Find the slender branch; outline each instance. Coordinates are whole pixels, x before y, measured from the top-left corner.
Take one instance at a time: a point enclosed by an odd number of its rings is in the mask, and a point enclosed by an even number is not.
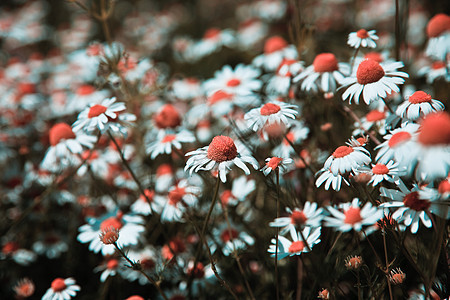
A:
[[[279,289],[278,262],[278,258],[279,238],[279,227],[277,227],[276,239],[275,260],[275,277],[276,295],[276,299],[279,300]],[[280,199],[280,193],[279,174],[279,170],[278,168],[275,170],[276,178],[277,198],[276,201],[276,218],[280,217],[279,216],[279,212],[280,208],[279,206]]]
[[[296,300],[301,300],[302,288],[303,267],[303,263],[300,256],[297,256],[297,285]]]
[[[368,135],[369,135],[372,140],[378,145],[382,144],[381,143],[375,136],[364,128],[362,122],[350,108],[344,105],[341,105],[341,106],[345,112],[347,112],[359,125],[361,130],[362,130]]]
[[[385,257],[386,271],[385,269],[386,274],[386,278],[388,285],[390,300],[393,300],[393,297],[391,284],[388,276],[389,272],[389,261],[387,252],[386,237],[386,232],[384,229],[382,230],[383,244]]]

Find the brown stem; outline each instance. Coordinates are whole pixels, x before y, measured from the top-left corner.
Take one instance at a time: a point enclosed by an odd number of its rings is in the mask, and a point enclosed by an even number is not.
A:
[[[302,288],[303,267],[303,264],[300,256],[297,256],[297,287],[296,300],[301,300]]]
[[[348,107],[344,105],[342,105],[343,110],[349,114],[359,125],[361,130],[362,130],[368,135],[369,135],[372,140],[378,145],[382,144],[381,143],[375,136],[364,128],[362,123],[361,121],[355,113]]]
[[[279,290],[278,261],[278,257],[279,237],[279,227],[277,227],[276,239],[275,260],[275,277],[276,295],[276,299],[279,300]],[[279,170],[278,167],[275,171],[276,175],[277,196],[276,203],[276,218],[280,217],[279,216],[280,189],[279,178]]]
[[[383,239],[383,243],[385,258],[386,269],[385,270],[386,274],[386,278],[388,285],[390,300],[393,300],[393,297],[391,284],[388,276],[389,272],[389,261],[387,252],[386,237],[386,232],[383,228],[382,235]]]

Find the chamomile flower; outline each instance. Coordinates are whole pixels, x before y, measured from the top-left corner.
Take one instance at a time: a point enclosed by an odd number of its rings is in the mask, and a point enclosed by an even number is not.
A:
[[[246,176],[243,175],[233,180],[232,186],[231,190],[228,189],[222,192],[220,196],[221,203],[224,205],[236,205],[240,202],[246,200],[246,197],[256,189],[256,184],[254,179],[250,179]]]
[[[390,182],[394,182],[395,178],[402,174],[398,167],[400,163],[391,160],[386,164],[381,163],[373,164],[371,168],[364,166],[360,167],[356,172],[361,173],[370,174],[371,178],[368,183],[369,185],[371,182],[374,187],[384,180]]]
[[[264,167],[261,170],[264,174],[266,177],[270,172],[275,171],[280,173],[284,173],[287,169],[287,165],[294,163],[292,162],[294,161],[290,158],[272,157],[266,159],[266,163]]]
[[[191,156],[186,163],[184,170],[189,172],[191,174],[200,170],[210,170],[214,168],[218,169],[219,177],[222,182],[226,182],[226,176],[232,165],[234,164],[243,170],[247,175],[251,173],[245,163],[251,164],[255,170],[258,169],[258,164],[255,158],[249,155],[241,154],[244,149],[241,148],[239,143],[239,150],[233,140],[233,139],[227,136],[215,136],[209,145],[187,153],[186,156]]]
[[[157,200],[163,208],[161,214],[161,220],[164,222],[184,222],[183,215],[187,207],[191,207],[195,206],[198,200],[197,196],[200,194],[200,188],[189,184],[187,180],[181,180],[180,182],[170,188],[168,192],[167,197],[163,197],[159,196]]]
[[[328,205],[327,209],[331,215],[330,217],[325,217],[326,226],[330,227],[334,227],[338,230],[344,232],[349,231],[353,229],[356,231],[361,231],[364,226],[370,226],[374,225],[377,221],[383,217],[383,210],[379,209],[368,202],[362,207],[361,206],[359,199],[355,198],[351,203],[344,203],[340,205],[337,209]]]
[[[321,231],[321,227],[316,228],[312,229],[311,227],[305,227],[302,231],[303,237],[307,240],[305,241],[303,240],[302,235],[293,228],[291,228],[290,232],[292,241],[288,239],[283,236],[278,236],[279,243],[278,244],[278,260],[282,259],[289,256],[299,255],[310,251],[309,249],[312,249],[314,245],[318,244],[321,240],[320,239]],[[276,249],[276,238],[271,240],[272,243],[269,247],[268,251],[272,257],[275,257]]]
[[[257,131],[267,125],[275,123],[282,123],[288,127],[289,127],[290,119],[295,119],[298,112],[298,106],[278,101],[272,101],[265,104],[258,108],[255,108],[246,113],[244,117],[247,122],[248,126],[252,128],[253,131]]]
[[[73,278],[69,278],[65,279],[61,278],[57,278],[52,281],[51,286],[42,297],[42,300],[68,300],[75,296],[79,290],[80,292],[80,286],[78,286]]]
[[[325,162],[323,168],[332,172],[334,176],[348,172],[355,168],[371,163],[370,153],[364,148],[360,146],[354,146],[356,147],[348,146],[339,146]]]
[[[372,48],[376,48],[376,45],[375,40],[378,40],[378,36],[374,33],[377,31],[373,30],[368,31],[364,29],[361,29],[355,32],[352,32],[349,34],[347,44],[354,48],[359,49],[357,48],[363,47]]]
[[[282,227],[280,234],[284,234],[283,235],[294,228],[302,228],[303,226],[316,227],[320,227],[321,222],[323,218],[323,208],[318,208],[316,203],[307,201],[302,209],[298,208],[294,208],[294,210],[289,209],[291,208],[286,208],[286,211],[290,216],[277,218],[272,222],[268,224],[272,227]]]
[[[426,29],[429,39],[427,47],[425,51],[427,55],[435,58],[439,60],[445,61],[447,57],[446,57],[450,52],[450,16],[442,13],[440,13],[431,18],[427,25]]]
[[[344,63],[339,63],[335,55],[331,53],[321,53],[316,56],[311,66],[309,66],[297,76],[293,78],[293,82],[298,82],[302,80],[301,89],[305,91],[317,91],[319,88],[323,93],[335,92],[338,84],[341,84],[344,79],[348,74],[350,70],[348,64]]]
[[[116,101],[116,97],[104,99],[100,104],[92,104],[87,108],[82,111],[78,116],[77,121],[73,125],[73,130],[76,131],[82,130],[87,131],[92,131],[98,129],[102,132],[106,131],[110,127],[106,124],[112,120],[114,120],[118,117],[118,113],[123,112],[126,108],[124,103],[120,102],[115,103]]]
[[[195,141],[195,137],[187,130],[183,130],[178,133],[167,133],[163,131],[159,131],[156,140],[148,145],[146,151],[150,156],[151,159],[155,159],[158,155],[163,154],[171,154],[173,148],[180,150],[182,146],[182,143],[190,143]]]
[[[342,85],[347,88],[341,97],[344,101],[348,99],[351,104],[352,98],[358,105],[361,94],[365,103],[369,104],[379,98],[385,98],[389,93],[401,91],[397,85],[405,83],[405,78],[409,77],[408,73],[396,71],[405,65],[401,62],[395,62],[379,63],[370,59],[366,59],[359,64],[356,73],[342,81]]]
[[[264,53],[258,56],[253,60],[253,64],[258,67],[262,67],[267,71],[275,71],[284,59],[296,59],[298,55],[295,46],[288,44],[285,39],[279,36],[274,36],[267,39],[264,46]]]
[[[422,91],[416,91],[397,107],[396,114],[401,117],[408,120],[415,121],[420,118],[433,112],[440,111],[444,110],[444,104],[438,100],[432,99],[432,96]]]
[[[154,211],[160,213],[162,208],[160,206],[158,202],[154,200],[155,194],[155,192],[151,190],[145,189],[144,191],[145,195],[146,196],[142,195],[130,206],[131,211],[137,214],[141,214],[146,216],[151,214]]]
[[[342,182],[343,182],[348,186],[350,185],[348,181],[339,173],[336,174],[336,175],[332,173],[330,169],[322,169],[316,174],[322,174],[317,178],[316,183],[315,182],[316,187],[320,187],[325,181],[325,189],[328,190],[331,186],[335,191],[339,191],[341,187]]]
[[[298,61],[293,59],[284,59],[278,67],[273,77],[269,79],[268,83],[266,87],[266,92],[270,94],[287,95],[291,86],[292,77],[296,75],[303,70],[303,62]]]
[[[229,228],[227,223],[221,223],[218,228],[213,228],[213,236],[218,237],[217,244],[209,242],[211,250],[211,252],[215,252],[217,250],[217,246],[219,246],[225,256],[229,256],[231,254],[235,251],[242,251],[253,245],[255,241],[254,238],[244,231],[244,229],[237,225],[231,223]]]
[[[418,72],[419,77],[420,76],[425,76],[428,84],[431,84],[437,80],[443,79],[447,82],[450,82],[450,74],[447,70],[450,66],[450,62],[448,63],[443,62],[445,61],[437,61],[432,63],[430,64],[432,65],[422,67]]]

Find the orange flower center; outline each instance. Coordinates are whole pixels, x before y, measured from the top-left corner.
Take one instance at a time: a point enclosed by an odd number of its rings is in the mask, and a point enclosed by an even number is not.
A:
[[[233,95],[222,90],[219,90],[215,92],[209,97],[208,98],[208,104],[211,105],[212,105],[218,102],[226,100],[229,101],[232,99]]]
[[[176,188],[170,191],[168,195],[169,203],[169,204],[174,206],[181,202],[183,197],[186,193],[185,188],[177,187]]]
[[[338,62],[334,54],[330,53],[323,53],[316,56],[313,62],[314,70],[314,71],[318,73],[331,72],[338,70]]]
[[[289,246],[288,251],[290,253],[295,253],[302,252],[305,246],[305,245],[303,241],[295,241]]]
[[[411,95],[408,100],[410,103],[415,104],[427,102],[431,102],[432,99],[431,95],[428,94],[422,91],[417,91]]]
[[[346,156],[352,153],[355,150],[351,147],[347,146],[340,146],[333,152],[332,156],[335,158],[341,158]]]
[[[264,48],[264,53],[266,54],[270,54],[279,51],[283,49],[288,45],[287,43],[282,37],[278,36],[276,36],[269,38],[266,42]]]
[[[360,214],[360,208],[351,207],[344,213],[345,217],[344,221],[346,224],[350,224],[353,225],[363,220]]]
[[[419,133],[418,140],[421,144],[428,146],[439,145],[446,145],[450,144],[450,114],[443,112],[438,112],[427,115],[423,120],[421,124]]]
[[[113,228],[117,230],[121,229],[123,225],[121,221],[116,217],[112,217],[105,219],[100,225],[100,230],[103,231],[108,231],[108,229]]]
[[[371,110],[366,116],[366,120],[370,122],[374,122],[382,120],[384,120],[386,116],[384,112],[377,110]]]
[[[107,109],[108,108],[102,105],[96,104],[97,105],[93,105],[89,110],[88,114],[88,118],[93,118],[98,116],[106,112]]]
[[[403,201],[404,205],[416,211],[422,211],[426,210],[430,207],[431,203],[427,200],[420,199],[419,197],[419,193],[416,191],[408,194],[404,196]]]
[[[180,125],[181,123],[181,117],[179,113],[174,106],[170,104],[165,104],[160,111],[154,118],[155,123],[157,127],[162,129],[169,128],[174,128]]]
[[[372,170],[373,174],[380,175],[388,174],[389,173],[389,169],[387,168],[385,164],[384,164],[379,163],[374,166],[373,166]]]
[[[373,60],[369,59],[368,59],[361,62],[358,67],[356,76],[357,78],[357,82],[362,85],[364,85],[376,82],[380,80],[385,74],[384,70],[383,69],[379,63]]]
[[[356,34],[358,38],[363,39],[368,38],[369,36],[368,32],[364,29],[359,29],[361,30],[358,30]]]
[[[169,143],[173,141],[174,139],[175,141],[176,136],[172,134],[170,134],[166,135],[162,140],[162,143]]]
[[[392,136],[389,140],[388,145],[390,148],[396,147],[401,144],[411,139],[411,134],[405,131],[401,131],[393,135]]]
[[[51,288],[52,288],[54,292],[60,292],[66,289],[67,286],[66,285],[64,281],[64,279],[60,278],[56,278],[51,284]]]
[[[215,161],[219,163],[222,162],[232,160],[237,157],[238,154],[236,146],[234,142],[230,137],[224,136],[215,136],[209,146],[207,152],[207,157],[210,159]]]
[[[51,128],[49,132],[49,136],[50,144],[53,146],[57,145],[61,140],[65,139],[65,140],[69,139],[73,139],[76,137],[72,130],[72,129],[68,124],[64,123],[58,123]]]
[[[272,170],[276,170],[279,166],[282,161],[282,158],[277,157],[273,157],[269,160],[270,161],[266,163],[266,166],[272,169]]]
[[[239,235],[237,230],[232,228],[230,230],[227,228],[222,232],[221,237],[222,241],[226,243],[232,239],[236,239],[238,236]]]
[[[241,81],[240,80],[236,78],[233,78],[231,79],[225,84],[229,87],[235,87],[239,85],[240,85]]]
[[[93,86],[89,85],[81,85],[77,90],[77,92],[76,93],[81,96],[89,95],[95,92],[95,88]]]
[[[279,105],[271,103],[267,103],[263,105],[260,110],[261,115],[267,116],[273,114],[274,114],[280,111],[281,109],[281,107]]]
[[[112,259],[108,261],[107,264],[107,269],[116,269],[118,267],[119,263],[117,259]]]
[[[291,215],[291,223],[297,225],[301,225],[306,223],[307,219],[307,218],[303,211],[294,211]]]

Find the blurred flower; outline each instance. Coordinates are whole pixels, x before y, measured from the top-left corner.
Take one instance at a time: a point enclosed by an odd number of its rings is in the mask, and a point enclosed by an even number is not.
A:
[[[323,168],[316,173],[316,175],[321,173],[321,175],[317,178],[316,183],[315,182],[316,187],[320,187],[325,181],[325,189],[328,190],[330,186],[336,191],[339,191],[341,187],[342,182],[343,182],[349,186],[350,185],[348,181],[338,172],[336,175],[332,172],[330,168],[326,169],[327,168]]]
[[[348,269],[352,270],[356,270],[360,268],[362,264],[362,257],[360,256],[348,256],[345,261],[345,267]]]
[[[298,113],[296,105],[286,103],[278,101],[272,101],[265,104],[258,108],[255,108],[246,113],[244,118],[247,122],[248,126],[252,128],[255,132],[267,125],[277,123],[281,123],[288,127],[290,123],[289,119],[294,119]]]
[[[323,208],[317,208],[317,203],[313,202],[307,201],[302,209],[298,208],[294,208],[294,210],[289,209],[291,208],[286,208],[286,212],[290,215],[287,217],[283,217],[277,218],[272,222],[268,224],[272,227],[282,227],[280,233],[284,235],[287,232],[297,228],[300,229],[305,226],[310,227],[320,227],[322,220],[324,216],[324,212]]]
[[[35,290],[35,284],[31,280],[27,278],[22,278],[24,279],[19,280],[13,288],[14,291],[19,299],[29,297],[33,295]]]
[[[416,91],[397,107],[396,114],[403,118],[408,120],[415,121],[420,118],[433,112],[440,111],[444,110],[444,104],[438,100],[432,99],[431,95],[428,94],[422,91]]]
[[[429,40],[427,46],[425,53],[429,56],[431,56],[439,60],[445,61],[447,58],[447,56],[450,52],[450,16],[443,13],[439,13],[434,16],[428,23],[426,29]]]
[[[224,205],[231,205],[229,206],[237,205],[238,203],[246,200],[248,195],[253,192],[256,188],[256,184],[254,179],[250,179],[246,176],[241,176],[233,180],[232,185],[232,189],[223,191],[220,196],[221,203]]]
[[[377,31],[373,30],[368,31],[364,29],[361,29],[355,32],[352,32],[349,34],[347,44],[351,46],[352,47],[357,49],[361,47],[376,48],[376,44],[374,40],[378,40],[378,36],[374,33]]]
[[[280,174],[285,172],[288,164],[292,164],[293,160],[289,158],[272,157],[266,159],[266,163],[265,165],[261,170],[264,174],[266,176],[272,171],[279,172]]]
[[[227,223],[221,223],[218,228],[213,228],[213,235],[217,240],[217,244],[216,246],[216,242],[210,241],[208,243],[211,249],[212,254],[217,250],[218,245],[221,249],[221,250],[225,256],[229,256],[231,254],[235,251],[242,251],[253,245],[255,241],[253,237],[249,235],[241,225],[236,225],[231,223],[229,228]]]
[[[390,182],[394,182],[395,178],[399,178],[398,177],[401,173],[398,167],[398,163],[391,160],[386,164],[380,163],[372,164],[372,168],[365,166],[358,168],[356,172],[369,174],[371,177],[367,184],[373,183],[372,184],[374,187],[384,180]]]
[[[320,227],[312,229],[311,227],[305,227],[302,231],[303,236],[306,240],[306,245],[299,231],[298,233],[293,227],[290,231],[292,241],[282,236],[278,236],[279,241],[278,248],[278,260],[282,259],[288,256],[300,255],[300,254],[305,252],[309,252],[308,245],[311,250],[314,245],[320,242],[321,229]],[[272,238],[268,252],[271,253],[271,257],[275,257],[276,247],[276,240]]]
[[[182,146],[182,143],[190,143],[195,141],[195,137],[191,132],[186,130],[183,130],[177,133],[166,133],[163,131],[159,131],[156,140],[152,141],[146,148],[146,153],[150,154],[150,159],[155,159],[158,155],[163,154],[172,154],[172,147],[178,150],[180,150]]]
[[[406,278],[406,274],[399,268],[396,268],[398,269],[391,270],[389,274],[389,280],[396,285],[403,283]]]
[[[288,45],[285,39],[279,36],[272,36],[266,40],[264,47],[264,53],[254,58],[253,63],[255,66],[264,68],[267,71],[275,71],[284,59],[297,59],[297,52],[296,48],[292,45]]]
[[[77,292],[80,291],[80,286],[76,285],[73,278],[62,279],[64,278],[57,278],[51,282],[51,286],[42,297],[42,300],[58,300],[62,299],[67,300],[72,299],[70,298],[75,297]]]

